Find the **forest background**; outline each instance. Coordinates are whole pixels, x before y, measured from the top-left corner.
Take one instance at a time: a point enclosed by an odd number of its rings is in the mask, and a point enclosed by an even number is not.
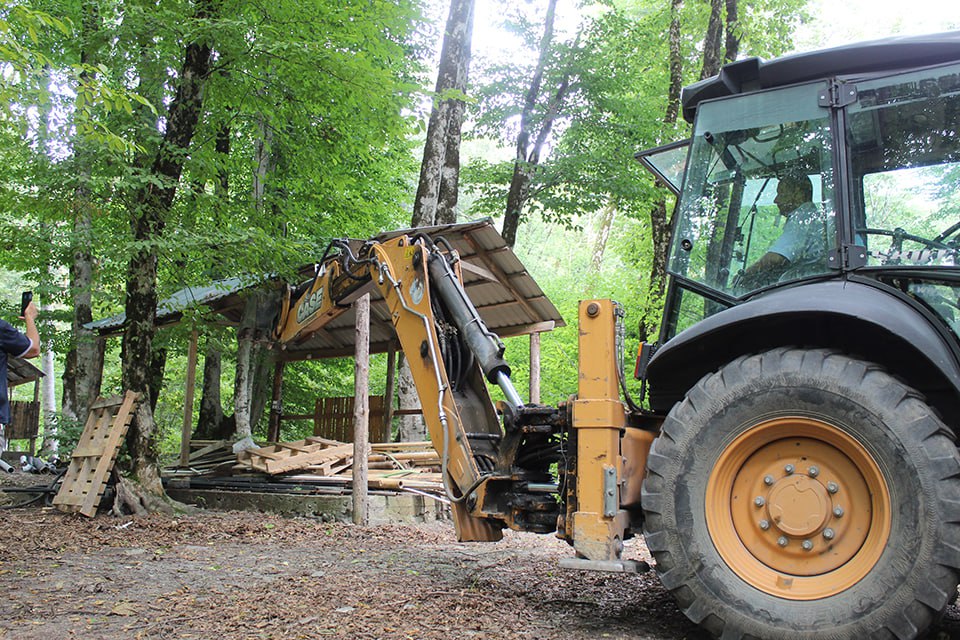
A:
[[[144,483],[158,485],[152,463],[178,450],[183,412],[188,336],[198,330],[204,382],[195,397],[196,437],[264,438],[271,366],[262,339],[225,326],[202,308],[189,311],[179,325],[153,331],[156,302],[185,287],[276,273],[295,282],[296,268],[319,259],[332,237],[367,238],[381,231],[434,222],[467,221],[489,216],[569,324],[542,336],[542,402],[555,405],[576,390],[576,305],[581,298],[613,297],[627,309],[627,354],[658,330],[671,201],[633,158],[636,151],[685,138],[690,128],[676,113],[679,87],[715,73],[724,62],[750,56],[768,57],[874,37],[960,28],[959,12],[944,2],[857,5],[816,0],[304,0],[261,3],[244,0],[38,0],[2,3],[0,24],[0,316],[15,322],[20,290],[33,290],[41,307],[44,455],[69,454],[93,398],[132,388],[152,397],[128,438],[126,465]],[[316,397],[353,395],[352,361],[323,361],[287,365],[283,388],[284,413],[311,413]],[[82,325],[124,311],[129,322],[123,337],[100,342]],[[528,384],[527,340],[519,337],[506,342],[518,390]],[[373,357],[370,393],[384,393],[386,359]],[[283,422],[282,440],[306,436],[310,423]]]

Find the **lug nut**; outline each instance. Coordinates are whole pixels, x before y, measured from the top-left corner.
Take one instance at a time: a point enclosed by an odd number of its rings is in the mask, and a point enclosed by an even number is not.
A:
[[[823,531],[823,537],[828,540],[832,540],[835,536],[835,532],[832,528],[828,528]]]
[[[786,547],[788,543],[788,539],[784,536],[780,536],[777,541],[777,544],[781,547]]]
[[[754,500],[754,502],[755,506],[760,507],[764,506],[765,504],[765,499],[761,496],[757,496]]]
[[[827,483],[827,489],[829,493],[834,494],[838,492],[839,491],[839,487],[836,483],[831,481]]]
[[[814,545],[812,541],[808,539],[809,540],[804,540],[801,545],[804,550],[808,551],[812,550]]]
[[[768,520],[764,519],[759,521],[758,525],[759,525],[760,529],[765,531],[769,529],[770,528],[770,524]]]
[[[813,478],[817,477],[819,474],[819,468],[816,466],[811,466],[808,470],[808,475]]]
[[[844,511],[842,507],[840,506],[835,506],[833,510],[833,515],[838,518],[842,517],[844,515]]]
[[[795,472],[795,466],[792,464],[787,464],[784,468],[784,470],[788,476]]]
[[[772,485],[773,484],[775,480],[774,479],[771,475],[766,475],[763,480],[764,484],[768,486]]]

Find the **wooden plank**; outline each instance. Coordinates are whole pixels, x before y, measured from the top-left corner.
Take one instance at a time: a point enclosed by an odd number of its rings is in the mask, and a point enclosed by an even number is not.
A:
[[[188,460],[192,461],[218,450],[226,447],[227,445],[226,441],[218,440],[211,443],[191,453]]]

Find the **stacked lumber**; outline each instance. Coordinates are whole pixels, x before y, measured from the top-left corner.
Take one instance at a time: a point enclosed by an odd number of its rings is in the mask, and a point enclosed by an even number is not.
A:
[[[260,448],[245,450],[236,455],[238,468],[247,468],[272,475],[311,467],[325,475],[331,475],[351,467],[354,445],[314,436],[294,442],[282,442]]]
[[[296,442],[278,443],[256,449],[252,449],[239,453],[234,471],[253,471],[275,476],[283,482],[300,482],[341,487],[351,486],[352,480],[353,444],[313,436]],[[372,443],[368,455],[368,487],[372,489],[396,491],[408,490],[438,492],[442,490],[442,480],[439,472],[440,459],[429,441],[408,443]]]
[[[233,451],[231,443],[224,440],[193,440],[190,444],[193,449],[189,455],[187,465],[184,467],[177,465],[164,469],[164,475],[168,477],[176,477],[193,476],[225,472],[230,470],[236,462],[236,455]]]

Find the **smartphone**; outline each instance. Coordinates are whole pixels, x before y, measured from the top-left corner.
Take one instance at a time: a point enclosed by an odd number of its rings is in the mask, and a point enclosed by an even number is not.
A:
[[[24,291],[21,296],[20,317],[24,316],[26,308],[32,300],[33,296],[32,291]]]

